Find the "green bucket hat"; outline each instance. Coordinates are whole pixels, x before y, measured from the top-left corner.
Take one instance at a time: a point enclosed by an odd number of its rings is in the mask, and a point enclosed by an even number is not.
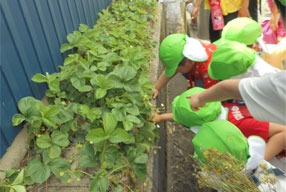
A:
[[[162,42],[159,49],[159,58],[164,65],[165,71],[166,76],[170,77],[170,76],[174,75],[179,64],[183,59],[185,57],[193,61],[203,62],[204,61],[208,60],[208,56],[204,48],[200,42],[199,40],[192,38],[189,37],[185,34],[172,34],[168,36],[162,41]]]
[[[205,158],[201,150],[201,149],[208,150],[208,148],[216,148],[220,152],[227,152],[234,156],[237,159],[243,162],[247,162],[249,155],[249,150],[248,143],[246,139],[239,129],[233,124],[226,120],[217,120],[207,123],[203,124],[199,131],[195,136],[192,141],[194,148],[195,153],[195,157],[203,162],[204,162]]]
[[[237,42],[231,41],[227,41],[221,46],[213,52],[212,59],[210,64],[208,68],[208,73],[211,78],[215,80],[223,80],[228,79],[235,76],[246,73],[251,66],[253,66],[256,60],[257,53],[253,49],[249,48],[245,45]]]
[[[234,19],[226,24],[227,25],[223,28],[221,38],[213,43],[214,44],[218,46],[220,46],[226,41],[234,41],[242,43],[247,45],[251,45],[257,43],[257,38],[261,36],[262,34],[262,29],[259,23],[254,20],[250,18],[244,17],[241,17]]]
[[[221,102],[210,102],[208,103],[198,111],[192,111],[191,107],[190,106],[190,99],[186,98],[186,96],[195,94],[204,91],[205,89],[197,87],[188,90],[183,93],[175,98],[172,104],[173,118],[173,120],[181,124],[190,128],[196,126],[200,126],[203,124],[214,120],[220,115],[221,111]]]

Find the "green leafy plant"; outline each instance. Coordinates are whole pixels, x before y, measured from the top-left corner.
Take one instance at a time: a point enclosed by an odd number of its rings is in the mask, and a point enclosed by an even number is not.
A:
[[[23,185],[24,175],[24,170],[18,170],[12,169],[8,171],[3,171],[1,172],[6,172],[6,178],[1,181],[1,179],[0,178],[1,184],[0,189],[4,191],[15,192],[26,192],[25,186]]]
[[[151,48],[158,44],[151,39],[150,22],[154,21],[156,1],[150,0],[119,0],[112,3],[108,12],[104,10],[99,15],[100,19],[94,27],[90,28],[82,23],[77,31],[67,35],[67,42],[62,45],[60,51],[69,53],[58,73],[50,74],[36,74],[31,78],[36,83],[47,83],[49,89],[45,92],[48,100],[48,106],[33,97],[26,97],[20,100],[18,104],[20,113],[14,115],[12,120],[14,127],[26,121],[30,136],[29,145],[28,163],[23,172],[16,172],[23,178],[15,183],[10,174],[6,175],[5,183],[1,182],[1,187],[6,189],[12,188],[17,191],[17,185],[28,186],[37,183],[43,183],[53,174],[60,179],[70,184],[74,176],[78,180],[85,175],[91,179],[90,191],[104,192],[108,189],[121,190],[125,189],[136,190],[135,184],[137,180],[144,180],[147,174],[146,165],[148,158],[148,153],[158,138],[159,134],[154,124],[148,121],[151,114],[151,105],[149,101],[152,96],[153,85],[149,80],[149,63],[154,57]],[[71,165],[74,161],[75,156],[79,156],[79,161],[72,170]],[[122,179],[126,177],[130,179]]]

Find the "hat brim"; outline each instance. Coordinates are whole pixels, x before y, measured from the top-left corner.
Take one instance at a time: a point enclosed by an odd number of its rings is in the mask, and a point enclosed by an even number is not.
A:
[[[169,69],[166,70],[165,68],[165,74],[167,77],[171,77],[172,76],[176,73],[177,68],[178,64],[176,67]]]
[[[190,37],[186,37],[186,43],[184,47],[183,54],[185,57],[193,61],[198,62],[203,62],[208,60],[208,56],[206,52],[204,47],[203,47],[201,42],[198,40]]]

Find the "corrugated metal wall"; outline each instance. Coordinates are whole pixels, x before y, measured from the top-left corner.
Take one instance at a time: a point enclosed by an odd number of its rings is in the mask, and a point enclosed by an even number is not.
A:
[[[59,51],[60,47],[66,40],[66,35],[78,29],[80,23],[89,25],[91,27],[96,23],[97,17],[97,13],[106,8],[111,2],[111,0],[0,0],[0,35],[1,39],[0,44],[0,84],[0,98],[1,104],[0,111],[1,115],[0,124],[0,158],[5,153],[7,148],[21,129],[21,127],[13,127],[11,121],[12,117],[17,111],[17,104],[20,99],[26,96],[33,96],[39,99],[43,97],[47,86],[43,84],[39,84],[31,82],[31,77],[37,73],[52,73],[58,71],[58,65],[62,65],[64,57]]]

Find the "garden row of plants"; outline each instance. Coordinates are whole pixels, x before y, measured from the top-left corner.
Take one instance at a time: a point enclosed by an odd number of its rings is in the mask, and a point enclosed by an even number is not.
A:
[[[152,40],[152,31],[149,27],[151,22],[155,20],[156,10],[156,1],[150,0],[117,0],[112,3],[108,11],[103,10],[97,23],[92,29],[82,23],[78,30],[67,36],[67,43],[63,44],[60,51],[68,54],[58,73],[48,74],[35,74],[31,80],[38,83],[45,83],[49,86],[46,95],[49,105],[44,105],[41,101],[31,97],[22,98],[18,104],[20,113],[14,115],[12,120],[14,126],[26,123],[29,136],[29,147],[25,165],[22,169],[13,169],[6,171],[6,177],[1,180],[1,191],[23,192],[31,186],[36,186],[46,181],[52,175],[68,183],[79,181],[84,177],[88,177],[90,181],[90,191],[95,192],[118,191],[136,191],[136,182],[147,178],[146,164],[150,149],[158,139],[158,130],[153,123],[148,120],[152,114],[150,101],[152,94],[153,83],[149,79],[149,69],[150,61],[155,57],[150,49],[158,44]],[[79,161],[75,160],[79,155]]]

